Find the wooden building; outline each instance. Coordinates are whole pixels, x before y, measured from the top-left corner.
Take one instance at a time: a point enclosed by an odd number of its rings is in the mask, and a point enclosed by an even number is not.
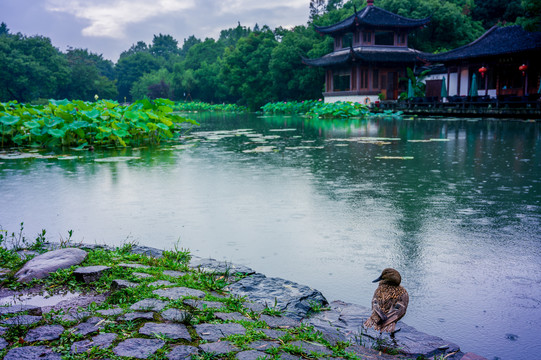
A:
[[[453,50],[443,53],[425,56],[426,60],[433,64],[443,64],[446,69],[446,73],[429,78],[428,82],[444,78],[448,96],[469,96],[474,73],[478,87],[478,95],[501,99],[507,97],[523,97],[537,94],[540,86],[541,68],[541,32],[527,32],[521,27],[517,25],[505,27],[494,26],[474,42]],[[434,89],[433,82],[430,87]]]
[[[407,90],[407,83],[399,82],[399,78],[406,76],[406,69],[422,63],[427,54],[418,51],[408,47],[408,34],[412,31],[422,27],[428,23],[431,18],[419,19],[412,19],[400,16],[375,6],[372,0],[367,0],[367,6],[346,19],[334,25],[323,27],[314,27],[319,33],[332,36],[334,40],[334,51],[320,58],[314,59],[303,59],[304,63],[310,66],[324,67],[326,69],[324,98],[326,102],[347,101],[368,103],[378,100],[380,96],[387,100],[397,99],[400,93]]]

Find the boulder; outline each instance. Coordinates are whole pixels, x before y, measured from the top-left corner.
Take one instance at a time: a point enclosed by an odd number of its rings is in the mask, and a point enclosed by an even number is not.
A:
[[[299,320],[305,317],[312,308],[312,304],[327,305],[327,301],[320,291],[311,288],[307,286],[298,284],[281,278],[267,278],[265,275],[257,273],[228,286],[226,290],[230,291],[231,295],[240,297],[244,297],[249,300],[265,304],[269,307],[273,308],[276,303],[276,309],[284,312],[284,315]]]
[[[82,267],[75,269],[73,273],[77,281],[86,283],[87,284],[98,280],[106,271],[110,269],[110,267],[104,266],[90,266],[86,267]]]
[[[83,262],[87,255],[86,251],[76,248],[65,248],[48,252],[37,256],[27,262],[15,275],[16,279],[20,282],[25,283],[29,282],[34,279],[42,279],[47,277],[51,273],[61,269],[65,269]]]

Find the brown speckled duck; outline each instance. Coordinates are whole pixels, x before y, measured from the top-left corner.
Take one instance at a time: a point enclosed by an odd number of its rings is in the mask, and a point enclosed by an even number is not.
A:
[[[366,327],[373,327],[376,331],[385,332],[390,332],[392,337],[395,332],[396,323],[405,315],[409,301],[409,295],[405,288],[400,286],[401,278],[399,272],[391,268],[385,268],[380,277],[372,282],[379,282],[379,285],[374,294],[372,301],[372,314],[363,325]]]

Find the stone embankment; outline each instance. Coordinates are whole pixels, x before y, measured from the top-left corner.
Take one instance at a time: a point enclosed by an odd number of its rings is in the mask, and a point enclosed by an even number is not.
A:
[[[298,359],[303,358],[338,359],[448,359],[479,360],[483,358],[471,353],[463,354],[457,345],[434,336],[423,333],[401,322],[394,342],[387,336],[365,329],[361,326],[369,314],[369,308],[334,300],[330,305],[320,291],[284,279],[267,277],[247,267],[209,259],[192,257],[186,272],[144,265],[139,261],[87,266],[81,266],[88,254],[95,246],[81,246],[77,248],[58,249],[36,256],[25,264],[14,276],[21,284],[35,278],[45,278],[58,269],[76,269],[68,276],[89,288],[105,274],[129,274],[128,279],[119,278],[111,281],[109,292],[77,294],[51,305],[26,305],[18,299],[25,295],[28,300],[28,289],[14,291],[0,289],[0,300],[6,306],[0,306],[0,354],[5,360],[36,359],[44,360],[59,359],[69,353],[70,359],[87,358],[188,359],[193,356],[247,360],[262,358]],[[195,274],[210,273],[215,279],[227,281],[227,286],[215,291],[196,284],[187,286]],[[151,289],[151,296],[119,305],[107,300],[126,290],[142,291]],[[154,258],[162,257],[162,250],[133,246],[131,252]],[[0,269],[0,276],[10,276],[10,269]]]

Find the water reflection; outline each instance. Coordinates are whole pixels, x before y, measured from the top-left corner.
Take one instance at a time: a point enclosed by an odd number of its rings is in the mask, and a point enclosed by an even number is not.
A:
[[[13,231],[23,220],[28,234],[35,234],[44,226],[54,238],[72,228],[78,240],[119,244],[128,238],[150,246],[171,248],[177,240],[197,254],[243,263],[269,275],[288,278],[321,289],[327,297],[368,305],[374,289],[372,281],[385,266],[399,268],[412,299],[405,321],[421,330],[460,344],[464,350],[502,359],[527,359],[541,351],[536,335],[541,329],[532,319],[541,319],[541,238],[539,234],[541,194],[540,175],[541,139],[539,123],[510,121],[449,119],[382,119],[335,121],[289,117],[268,117],[197,114],[201,129],[181,143],[161,147],[73,153],[80,158],[71,160],[42,159],[0,160],[0,225]],[[98,163],[95,159],[121,156],[138,158],[122,162]],[[271,152],[242,152],[262,146],[272,146]]]

